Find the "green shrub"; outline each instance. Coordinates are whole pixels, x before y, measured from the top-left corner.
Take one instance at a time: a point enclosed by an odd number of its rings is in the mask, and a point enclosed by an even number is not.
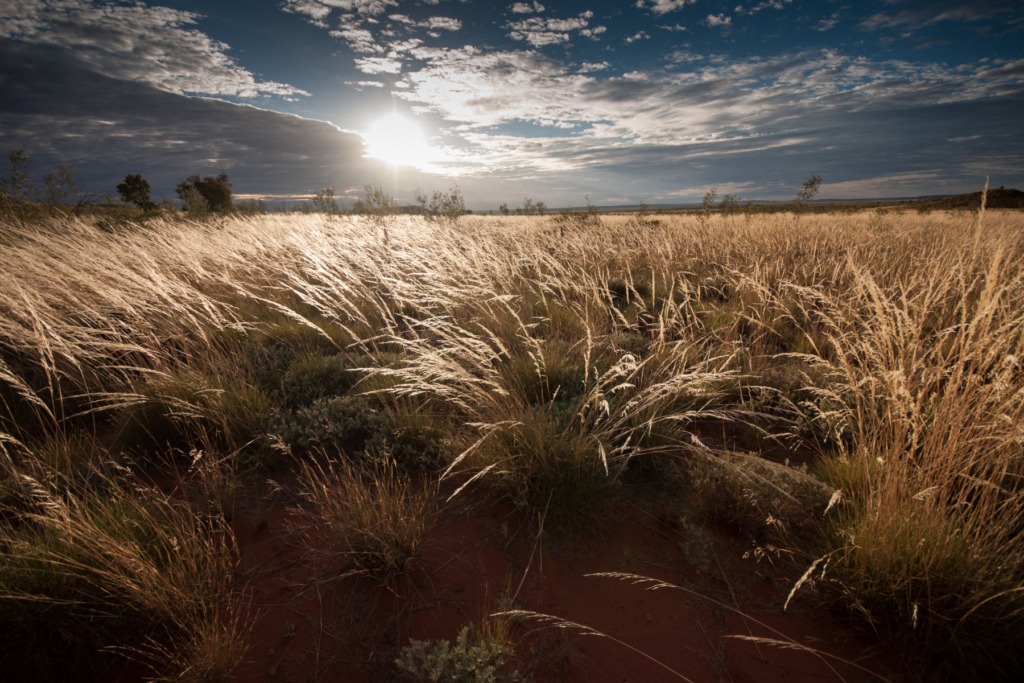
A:
[[[166,449],[186,451],[196,446],[216,448],[220,450],[237,450],[256,445],[274,408],[269,395],[260,387],[249,385],[224,385],[218,379],[194,370],[182,370],[157,377],[144,385],[135,399],[122,409],[119,416],[116,447],[137,452],[151,452]]]
[[[308,514],[300,517],[297,523],[305,532],[309,541],[323,550],[326,562],[336,568],[339,576],[365,573],[393,589],[416,567],[437,515],[436,494],[428,482],[417,482],[398,470],[393,460],[383,458],[370,466],[358,467],[344,461],[336,462],[329,459],[303,461],[301,468],[305,500],[311,505]]]
[[[326,448],[337,449],[350,454],[360,453],[375,445],[379,445],[387,426],[387,418],[376,400],[361,395],[344,395],[317,399],[312,404],[297,409],[277,418],[269,429],[289,445],[305,449]]]
[[[501,683],[524,680],[518,672],[508,671],[506,665],[513,654],[511,648],[505,640],[466,626],[461,629],[454,643],[447,640],[426,641],[412,640],[402,650],[395,664],[412,681],[419,683]]]
[[[280,392],[282,405],[289,409],[295,409],[311,405],[320,399],[345,395],[350,391],[361,376],[355,369],[369,360],[364,357],[352,357],[346,354],[338,354],[327,356],[315,354],[306,354],[295,359],[284,372],[281,378]]]

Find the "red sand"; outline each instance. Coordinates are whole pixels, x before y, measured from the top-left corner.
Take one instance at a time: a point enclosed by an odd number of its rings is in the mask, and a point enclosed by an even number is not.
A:
[[[247,660],[235,674],[239,681],[395,681],[393,660],[409,639],[455,638],[460,628],[502,609],[530,610],[580,625],[562,627],[540,618],[516,621],[517,665],[540,681],[618,682],[657,681],[807,682],[899,680],[870,644],[827,613],[796,598],[785,614],[780,609],[793,582],[767,562],[742,557],[749,547],[726,532],[679,521],[678,513],[622,504],[611,511],[611,527],[590,541],[565,549],[556,541],[539,543],[517,512],[503,503],[466,502],[467,498],[449,504],[434,530],[418,570],[392,592],[364,577],[332,578],[332,564],[302,545],[285,523],[286,507],[276,507],[261,524],[243,514],[235,524],[242,556],[242,572],[252,591],[252,630]],[[678,586],[650,590],[652,584],[590,575],[598,572],[637,574]],[[750,636],[781,642],[743,640]]]

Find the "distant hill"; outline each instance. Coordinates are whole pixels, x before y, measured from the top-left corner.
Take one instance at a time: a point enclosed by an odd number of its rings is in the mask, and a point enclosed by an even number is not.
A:
[[[980,208],[982,191],[939,198],[925,198],[906,202],[909,207],[924,209],[968,209],[972,210]],[[1002,187],[988,190],[986,198],[986,209],[1024,209],[1024,192],[1016,189],[1008,189]]]

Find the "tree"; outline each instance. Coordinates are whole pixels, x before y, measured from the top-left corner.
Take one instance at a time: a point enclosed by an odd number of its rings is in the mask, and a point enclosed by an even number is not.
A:
[[[43,180],[44,187],[42,197],[43,203],[53,206],[60,204],[75,193],[75,175],[73,169],[68,164],[60,164],[55,171],[44,175]]]
[[[6,177],[0,179],[0,200],[19,202],[27,201],[31,190],[27,168],[28,158],[24,150],[11,150],[8,154],[9,169]]]
[[[502,203],[499,207],[499,213],[504,216],[508,216],[511,212],[507,203]]]
[[[724,213],[729,214],[735,213],[739,206],[739,197],[734,194],[725,194],[721,199],[719,203],[719,210]]]
[[[230,212],[233,208],[231,183],[227,173],[222,173],[216,177],[208,176],[201,178],[197,175],[192,175],[176,186],[176,193],[189,213],[195,213],[198,208],[197,194],[202,197],[208,211],[216,213]]]
[[[202,218],[206,216],[210,213],[209,203],[196,186],[192,185],[188,185],[183,188],[177,188],[178,195],[182,202],[182,209],[192,218]]]
[[[142,210],[149,211],[156,209],[157,205],[153,201],[151,197],[151,187],[148,181],[144,177],[139,174],[128,174],[121,183],[116,186],[122,202],[126,204],[133,204]]]
[[[466,212],[463,196],[458,186],[452,186],[447,192],[433,191],[428,204],[426,195],[417,192],[417,201],[426,216],[432,220],[440,220],[455,221]]]
[[[796,204],[801,207],[813,199],[817,194],[823,181],[820,175],[814,174],[806,181],[802,185],[795,198]]]
[[[312,200],[313,208],[315,212],[329,214],[339,214],[340,210],[335,197],[335,189],[329,186],[317,192]]]
[[[701,228],[706,230],[710,224],[710,219],[713,206],[718,194],[717,188],[713,187],[707,190],[702,200],[701,210],[698,216],[698,222]]]
[[[394,199],[379,187],[368,185],[364,186],[364,197],[355,201],[352,209],[353,213],[366,215],[379,216],[387,216],[395,213],[397,205]]]

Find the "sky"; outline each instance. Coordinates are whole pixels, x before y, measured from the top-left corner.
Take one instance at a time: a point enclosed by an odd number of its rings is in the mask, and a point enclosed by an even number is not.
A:
[[[1020,1],[664,0],[484,2],[473,0],[154,0],[130,3],[83,0],[5,0],[0,5],[0,154],[24,149],[35,181],[61,163],[73,166],[81,192],[110,194],[127,173],[140,173],[150,182],[156,199],[174,197],[174,185],[189,175],[229,174],[237,197],[258,196],[273,202],[305,197],[327,186],[350,202],[370,183],[403,201],[458,186],[471,209],[483,210],[541,200],[549,206],[682,203],[698,201],[709,188],[745,199],[789,199],[812,174],[823,176],[820,197],[831,199],[949,194],[979,190],[989,175],[992,185],[1024,188],[1024,6]]]

